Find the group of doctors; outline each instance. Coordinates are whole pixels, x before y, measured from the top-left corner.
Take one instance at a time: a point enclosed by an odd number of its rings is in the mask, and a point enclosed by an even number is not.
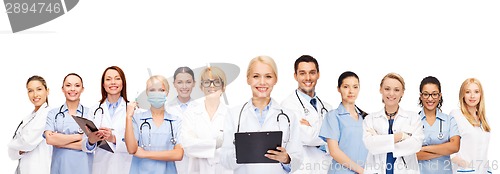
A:
[[[252,59],[247,68],[247,82],[253,94],[248,101],[231,109],[219,101],[225,91],[227,83],[225,72],[217,67],[207,67],[200,73],[200,81],[196,82],[193,71],[187,67],[180,67],[174,73],[173,85],[179,95],[171,101],[166,101],[170,88],[167,79],[160,75],[151,76],[146,82],[146,92],[151,106],[148,110],[138,108],[138,103],[127,98],[127,83],[123,70],[116,66],[107,67],[101,76],[101,99],[92,108],[85,107],[80,102],[80,95],[84,91],[83,80],[78,74],[70,73],[64,78],[62,88],[66,102],[60,106],[49,108],[48,101],[49,90],[44,79],[39,76],[30,77],[26,85],[28,96],[34,107],[34,111],[21,121],[9,145],[9,157],[20,162],[15,173],[83,173],[187,173],[191,174],[220,173],[376,173],[491,173],[487,157],[490,127],[486,117],[482,84],[475,78],[466,79],[461,86],[459,97],[461,108],[448,114],[441,113],[443,98],[439,80],[431,76],[424,78],[420,85],[419,105],[423,108],[419,113],[404,110],[398,106],[405,91],[405,83],[402,77],[395,73],[388,73],[379,84],[384,108],[380,111],[368,114],[355,105],[360,89],[359,77],[353,72],[347,71],[339,75],[337,88],[342,100],[336,109],[321,99],[315,91],[316,84],[320,76],[319,65],[316,59],[308,55],[303,55],[294,62],[294,77],[299,87],[280,103],[271,97],[271,93],[278,80],[277,65],[271,57],[259,56]],[[234,137],[236,132],[259,132],[263,131],[282,131],[282,146],[262,154],[277,163],[237,164]],[[93,121],[99,130],[93,132],[81,129],[71,116],[82,117]],[[194,101],[190,95],[196,83],[198,83],[205,96],[202,101]],[[114,153],[99,147],[107,143]]]

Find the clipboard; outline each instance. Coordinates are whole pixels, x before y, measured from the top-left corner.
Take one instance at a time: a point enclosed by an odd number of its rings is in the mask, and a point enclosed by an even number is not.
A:
[[[281,146],[283,131],[268,131],[266,132],[243,132],[235,133],[236,162],[239,164],[258,163],[279,163],[278,161],[272,160],[264,156],[268,150],[276,150],[276,148]]]
[[[72,116],[72,118],[76,121],[79,126],[88,137],[89,133],[86,128],[87,126],[91,132],[95,132],[99,130],[92,121],[87,119],[83,117],[76,116]],[[97,142],[97,146],[103,149],[112,153],[115,153],[109,145],[107,141],[103,140],[104,141],[99,141]]]

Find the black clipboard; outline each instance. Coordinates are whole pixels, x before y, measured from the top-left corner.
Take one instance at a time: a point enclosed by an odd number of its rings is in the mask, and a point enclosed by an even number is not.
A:
[[[88,137],[89,132],[87,131],[86,127],[88,127],[91,132],[95,132],[99,130],[92,121],[87,119],[83,117],[76,116],[72,116],[72,118],[76,121],[79,126]],[[98,141],[97,144],[97,146],[103,149],[112,153],[114,153],[114,152],[107,142],[108,141]]]
[[[283,131],[269,131],[267,132],[245,132],[235,133],[236,162],[239,164],[254,163],[279,163],[278,161],[272,160],[264,156],[268,150],[276,150],[276,148],[281,146]]]

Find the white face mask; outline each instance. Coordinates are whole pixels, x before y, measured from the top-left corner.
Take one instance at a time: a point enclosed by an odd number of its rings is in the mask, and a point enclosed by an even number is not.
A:
[[[166,93],[164,92],[149,92],[148,95],[148,101],[151,105],[152,107],[156,108],[160,108],[165,105],[166,99]]]

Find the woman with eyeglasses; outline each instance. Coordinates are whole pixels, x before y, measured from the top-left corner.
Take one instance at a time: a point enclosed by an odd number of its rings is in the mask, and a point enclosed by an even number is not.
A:
[[[441,112],[441,108],[443,101],[441,90],[441,85],[438,79],[432,76],[428,76],[423,79],[420,84],[420,90],[419,105],[423,108],[419,113],[423,125],[424,135],[425,135],[421,149],[417,154],[421,173],[436,174],[449,174],[453,173],[452,170],[450,158],[450,154],[456,153],[460,147],[460,137],[458,127],[455,118]]]
[[[48,106],[48,100],[49,90],[46,82],[44,78],[40,76],[35,75],[27,79],[26,85],[27,93],[30,102],[34,105],[34,109],[30,114],[23,118],[21,122],[18,126],[12,139],[8,145],[9,157],[13,160],[19,160],[18,166],[15,173],[18,174],[49,174],[50,172],[52,147],[47,145],[46,141],[42,136],[45,126],[49,109]]]
[[[168,113],[165,109],[165,104],[169,89],[169,85],[167,79],[160,75],[154,75],[149,78],[146,83],[146,92],[148,101],[151,105],[150,109],[143,112],[134,112],[137,107],[137,102],[131,102],[127,107],[127,113],[125,131],[125,141],[128,153],[133,155],[132,161],[130,169],[130,174],[151,174],[178,173],[174,161],[180,161],[183,157],[184,152],[180,142],[179,135],[181,127],[181,121],[179,117]]]
[[[453,111],[449,114],[456,119],[461,138],[459,151],[456,153],[451,155],[454,173],[481,174],[492,173],[490,166],[494,164],[494,162],[488,160],[488,149],[489,145],[491,128],[486,117],[484,93],[482,85],[478,79],[474,78],[468,78],[461,85],[459,93],[459,98],[460,108]]]
[[[80,102],[80,96],[84,89],[82,77],[75,73],[71,73],[66,75],[63,81],[62,91],[66,99],[66,103],[58,107],[56,107],[49,111],[46,123],[44,135],[48,144],[53,146],[51,169],[51,174],[65,174],[69,173],[80,174],[89,174],[92,172],[93,154],[82,151],[82,144],[83,131],[72,117],[73,116],[83,117],[93,121],[93,117],[90,113],[90,109],[83,106]],[[89,136],[90,148],[95,148],[97,141],[107,138],[103,136],[102,131],[98,131]]]
[[[230,109],[230,113],[226,119],[224,129],[224,137],[221,155],[221,162],[223,166],[234,171],[235,174],[261,174],[268,173],[273,174],[288,173],[293,172],[300,168],[302,161],[302,144],[300,140],[299,123],[295,113],[282,107],[279,103],[271,98],[271,93],[278,79],[278,74],[275,62],[271,57],[265,56],[259,56],[252,59],[248,65],[247,74],[247,82],[253,95],[249,101],[234,108]],[[260,154],[273,163],[265,163],[237,164],[236,151],[235,133],[248,132],[264,132],[274,131],[282,131],[281,147]]]
[[[127,85],[125,75],[122,69],[116,66],[110,66],[104,70],[101,79],[101,98],[98,104],[91,108],[90,112],[94,119],[94,123],[108,138],[100,143],[107,143],[112,148],[114,152],[112,152],[99,148],[87,149],[88,145],[83,145],[83,149],[86,151],[94,151],[94,160],[92,172],[94,174],[116,174],[129,173],[132,155],[128,154],[125,143],[123,140],[125,132],[126,107],[128,102],[127,93]],[[84,139],[84,144],[89,143],[88,139]]]
[[[223,138],[223,129],[224,121],[228,114],[228,108],[220,101],[220,97],[226,88],[226,76],[223,70],[217,67],[208,67],[201,71],[201,83],[200,87],[205,95],[205,100],[197,107],[187,111],[183,119],[182,137],[185,153],[188,158],[188,171],[185,173],[194,174],[231,174],[234,172],[223,167],[220,162],[220,155]]]
[[[394,73],[390,73],[382,78],[380,85],[380,92],[382,96],[382,101],[385,107],[380,111],[367,115],[363,122],[363,141],[368,151],[367,159],[365,164],[364,173],[377,173],[381,174],[406,173],[416,174],[420,173],[418,164],[416,154],[421,148],[424,136],[419,114],[401,109],[399,104],[403,96],[405,89],[405,84],[404,79],[398,74]]]

